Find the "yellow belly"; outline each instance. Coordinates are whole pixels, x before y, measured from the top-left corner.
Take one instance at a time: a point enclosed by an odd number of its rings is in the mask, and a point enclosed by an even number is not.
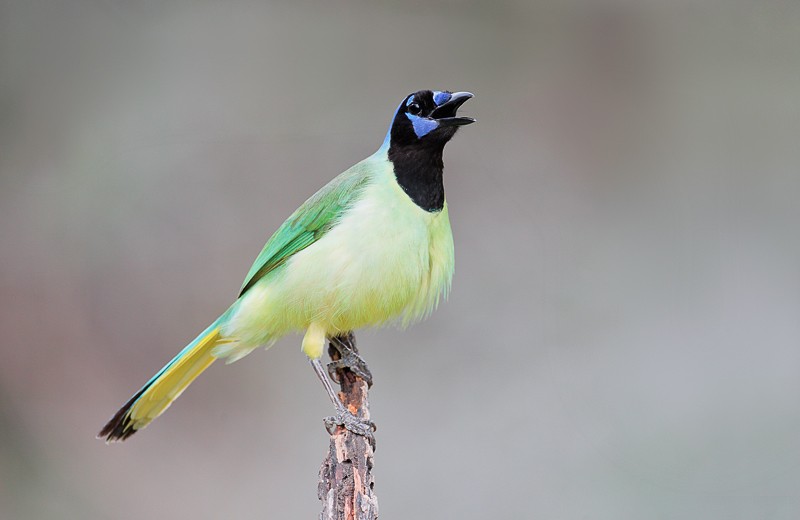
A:
[[[314,323],[314,347],[303,345],[309,357],[320,357],[322,346],[318,338],[322,334],[331,335],[367,326],[379,325],[396,318],[404,324],[423,317],[432,311],[449,288],[453,270],[453,244],[446,204],[441,212],[429,213],[416,206],[394,181],[392,171],[388,168],[383,174],[392,178],[377,178],[366,190],[363,197],[351,207],[339,223],[314,244],[294,255],[271,275],[260,281],[245,294],[223,329],[224,335],[238,340],[235,350],[243,350],[242,355],[260,345],[267,345],[288,332],[306,330]]]

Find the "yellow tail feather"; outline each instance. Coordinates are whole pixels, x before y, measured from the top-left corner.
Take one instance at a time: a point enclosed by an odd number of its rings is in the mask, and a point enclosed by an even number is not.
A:
[[[205,331],[182,351],[129,400],[106,425],[98,436],[109,441],[124,440],[135,432],[144,428],[167,409],[175,401],[194,379],[213,363],[216,358],[212,354],[212,349],[218,342],[222,342],[219,336],[219,326],[215,323]]]

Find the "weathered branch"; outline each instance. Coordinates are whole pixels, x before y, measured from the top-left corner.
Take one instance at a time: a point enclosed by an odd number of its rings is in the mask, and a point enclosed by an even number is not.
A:
[[[336,426],[330,436],[329,451],[319,471],[318,496],[324,505],[319,520],[376,520],[378,516],[378,507],[377,498],[373,491],[374,482],[372,474],[374,446],[374,439],[353,433],[342,426]],[[341,389],[339,396],[346,408],[357,417],[369,421],[368,384],[348,368],[337,368],[336,371]],[[351,333],[340,337],[339,341],[347,341],[356,353],[355,336]],[[329,343],[329,355],[333,361],[340,359],[339,351]]]

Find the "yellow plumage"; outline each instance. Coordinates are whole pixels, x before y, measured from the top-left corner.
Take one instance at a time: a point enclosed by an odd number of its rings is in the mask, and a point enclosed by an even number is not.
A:
[[[371,178],[362,196],[330,231],[311,246],[296,253],[282,266],[261,279],[240,298],[221,325],[221,336],[232,339],[231,343],[215,348],[214,354],[232,361],[241,358],[259,346],[268,346],[286,333],[307,331],[302,350],[313,360],[322,356],[325,337],[365,327],[380,325],[396,318],[404,325],[427,316],[449,290],[454,265],[453,244],[447,206],[438,212],[426,212],[408,198],[394,180],[391,163],[373,157],[356,166],[369,170]]]

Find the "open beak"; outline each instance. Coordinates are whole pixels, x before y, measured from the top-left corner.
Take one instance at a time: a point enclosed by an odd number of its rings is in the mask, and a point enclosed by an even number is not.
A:
[[[440,126],[458,126],[470,124],[476,121],[474,118],[466,117],[457,117],[456,112],[461,105],[468,100],[473,97],[473,94],[468,92],[457,92],[452,94],[450,99],[446,102],[434,109],[429,118],[437,120]]]

